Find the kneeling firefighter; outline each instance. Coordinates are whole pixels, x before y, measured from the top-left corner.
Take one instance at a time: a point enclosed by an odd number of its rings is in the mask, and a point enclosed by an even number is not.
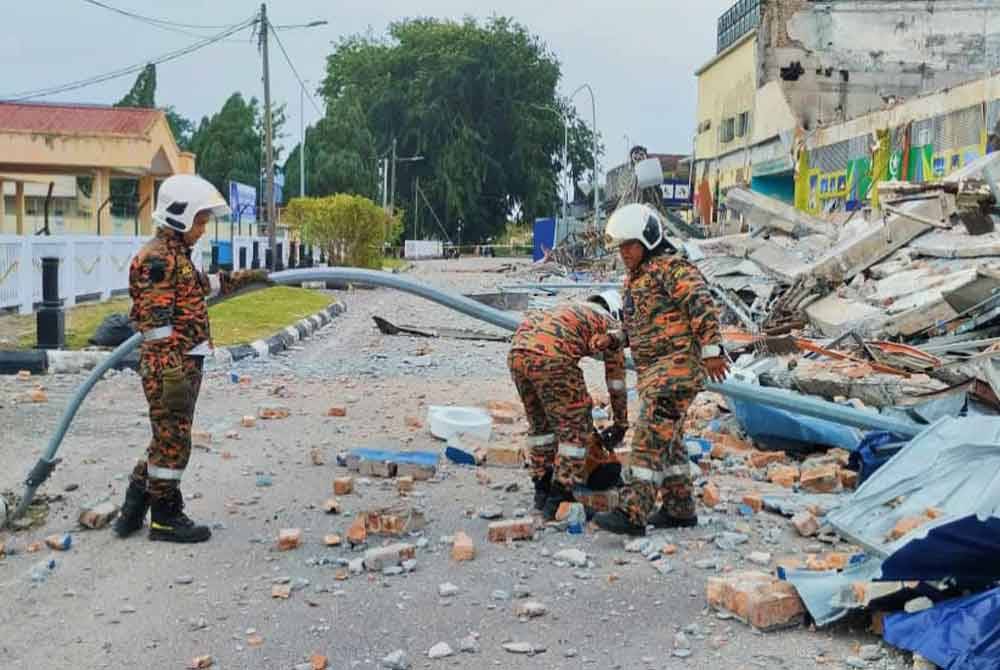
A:
[[[129,268],[129,290],[132,302],[130,320],[143,337],[140,352],[140,375],[149,410],[152,436],[145,459],[138,462],[132,473],[120,516],[113,527],[118,536],[126,537],[142,527],[147,511],[151,509],[150,539],[177,542],[201,542],[212,536],[209,527],[196,524],[184,514],[180,483],[190,457],[192,420],[201,383],[204,356],[212,352],[206,296],[230,293],[250,283],[268,279],[265,271],[246,271],[208,276],[195,268],[191,258],[192,249],[204,233],[210,217],[229,214],[229,207],[215,188],[207,181],[194,175],[176,175],[165,180],[160,186],[153,218],[158,230],[134,257]]]
[[[638,376],[639,416],[632,440],[630,461],[620,509],[594,516],[594,522],[601,528],[619,534],[644,535],[647,521],[660,528],[694,526],[697,521],[689,463],[682,439],[684,417],[695,395],[703,388],[705,377],[722,382],[729,370],[721,345],[718,312],[701,272],[679,255],[665,236],[659,213],[646,204],[631,204],[617,210],[610,218],[605,231],[613,244],[617,244],[626,269],[622,331],[597,336],[591,347],[596,350],[619,351],[629,346]],[[661,510],[651,516],[658,492],[662,498]]]
[[[628,425],[624,354],[620,349],[604,355],[605,375],[612,405],[613,425],[599,434],[593,423],[593,403],[578,362],[583,358],[599,356],[590,344],[596,335],[605,334],[620,327],[621,300],[617,292],[609,291],[590,298],[585,302],[567,304],[530,313],[514,334],[508,360],[508,366],[527,415],[529,426],[528,442],[532,477],[535,488],[535,506],[548,519],[553,519],[560,503],[573,500],[572,489],[577,485],[597,490],[609,488],[619,481],[621,467],[612,450],[624,438]]]

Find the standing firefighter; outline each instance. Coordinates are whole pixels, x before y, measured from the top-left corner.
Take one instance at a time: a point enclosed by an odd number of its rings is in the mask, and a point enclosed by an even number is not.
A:
[[[231,277],[225,273],[210,277],[196,270],[191,259],[192,249],[204,232],[210,217],[228,214],[230,209],[211,183],[192,175],[177,175],[162,182],[153,216],[157,229],[156,235],[137,253],[129,268],[129,288],[132,304],[130,319],[143,338],[140,350],[140,374],[149,409],[152,437],[146,456],[133,470],[120,517],[113,528],[120,537],[126,537],[142,527],[147,511],[151,508],[150,539],[178,542],[202,542],[212,535],[208,526],[194,524],[184,513],[180,482],[190,456],[192,422],[202,377],[203,357],[212,352],[206,296],[216,293],[229,293],[254,280],[265,279],[263,272],[238,272]]]
[[[569,304],[530,314],[514,334],[508,364],[519,395],[524,405],[530,426],[528,439],[532,476],[535,488],[535,506],[548,519],[553,519],[560,503],[573,500],[573,485],[586,485],[596,489],[608,488],[619,480],[620,468],[615,458],[605,451],[604,444],[613,445],[621,441],[628,427],[624,356],[621,350],[610,352],[604,357],[606,382],[610,393],[614,424],[601,435],[595,431],[592,414],[593,406],[579,363],[582,358],[597,355],[590,345],[594,337],[619,328],[620,298],[616,292],[607,292],[582,303]]]
[[[598,336],[592,346],[598,350],[618,351],[630,346],[638,377],[640,414],[632,441],[632,453],[620,509],[594,516],[595,524],[617,534],[644,535],[647,521],[660,528],[694,526],[697,522],[688,458],[682,440],[683,420],[691,401],[702,387],[705,376],[720,382],[728,372],[728,363],[722,352],[717,311],[700,271],[676,254],[664,235],[659,213],[647,205],[632,204],[615,211],[607,224],[607,235],[617,244],[626,267],[623,331]],[[650,517],[659,490],[663,506]]]

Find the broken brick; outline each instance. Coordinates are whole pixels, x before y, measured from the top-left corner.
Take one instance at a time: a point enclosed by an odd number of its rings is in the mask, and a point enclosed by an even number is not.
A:
[[[406,416],[404,422],[407,427],[413,429],[423,429],[423,423],[418,417],[414,416]]]
[[[411,477],[416,481],[426,481],[433,478],[436,473],[436,467],[433,465],[428,465],[416,463],[398,463],[396,467],[396,476],[407,476]]]
[[[509,541],[524,540],[533,539],[535,530],[534,527],[534,521],[529,518],[520,518],[490,523],[488,527],[488,538],[490,542],[499,543],[505,543]]]
[[[69,550],[72,544],[72,537],[68,534],[56,534],[45,537],[45,544],[51,549],[57,551],[64,551]]]
[[[472,538],[460,530],[454,535],[451,553],[452,559],[456,561],[468,561],[474,559],[476,551]]]
[[[346,417],[347,411],[345,407],[337,406],[333,406],[328,409],[326,415],[329,417]]]
[[[743,504],[747,505],[754,513],[758,513],[762,511],[764,506],[763,499],[761,495],[754,493],[743,495],[742,500]]]
[[[560,522],[565,521],[568,517],[572,508],[573,502],[561,502],[558,507],[555,516],[555,521]]]
[[[397,543],[386,546],[370,549],[365,553],[363,561],[365,568],[371,572],[381,572],[384,568],[398,565],[404,561],[415,558],[415,549],[414,545],[406,543]]]
[[[310,658],[311,670],[326,670],[328,666],[328,661],[327,657],[319,654],[313,654]]]
[[[661,548],[660,553],[666,556],[670,556],[676,554],[677,550],[676,545],[670,544],[666,544]]]
[[[799,557],[786,556],[776,559],[775,564],[776,568],[786,571],[800,570],[805,566]]]
[[[108,501],[97,505],[93,507],[81,510],[78,520],[81,525],[87,528],[95,530],[104,528],[117,516],[119,509],[117,505]]]
[[[743,457],[747,455],[753,450],[752,445],[731,435],[722,433],[706,433],[705,438],[709,440],[713,446],[710,454],[713,459],[722,460],[731,455],[739,457]]]
[[[200,656],[193,658],[188,667],[192,670],[201,670],[209,668],[213,665],[214,661],[212,657],[208,655]]]
[[[845,449],[837,448],[827,450],[826,456],[832,459],[835,463],[845,469],[849,465],[851,453]]]
[[[744,622],[761,631],[773,630],[799,624],[803,621],[805,610],[803,604],[792,585],[762,572],[738,572],[730,575],[709,577],[705,592],[709,603],[714,608],[728,611]]]
[[[748,457],[748,461],[751,467],[756,468],[764,468],[773,463],[784,463],[786,460],[786,453],[783,451],[752,451]]]
[[[382,534],[394,536],[401,536],[407,533],[419,530],[426,525],[426,520],[422,512],[416,509],[403,505],[393,507],[371,510],[361,515],[364,519],[367,534]]]
[[[252,648],[258,648],[264,645],[264,641],[263,637],[256,633],[251,633],[247,638],[247,645]]]
[[[310,459],[313,465],[317,466],[321,466],[325,464],[325,459],[322,450],[317,448],[310,451]]]
[[[810,469],[802,471],[800,478],[800,487],[802,490],[819,493],[833,493],[839,491],[841,487],[838,467],[834,465],[827,465]]]
[[[361,459],[359,466],[359,474],[364,477],[389,478],[394,478],[397,474],[397,463],[390,461],[380,461],[368,459]]]
[[[815,571],[821,571],[842,570],[847,567],[850,557],[848,554],[836,552],[831,553],[816,555],[811,554],[806,556],[805,569]]]
[[[334,479],[333,486],[334,495],[350,495],[353,491],[353,477],[346,476]]]
[[[291,585],[287,584],[273,584],[271,594],[273,599],[289,599],[291,592]]]
[[[913,516],[900,519],[887,536],[890,541],[898,540],[914,530],[927,523],[929,519],[925,516]]]
[[[301,529],[295,528],[283,529],[279,531],[278,546],[278,550],[285,551],[293,550],[299,547],[301,543],[302,533]]]
[[[203,431],[192,431],[191,436],[192,446],[196,448],[200,448],[208,450],[213,441],[213,437],[211,433]]]
[[[414,489],[414,479],[410,476],[399,477],[396,481],[397,485],[397,492],[400,494],[406,494],[412,492]]]
[[[507,401],[491,401],[487,403],[487,409],[493,420],[499,424],[514,424],[519,417],[521,413],[520,409],[517,404]]]
[[[241,426],[245,428],[253,428],[256,423],[256,418],[252,416],[248,415],[242,417],[241,422]]]
[[[852,470],[844,468],[839,471],[839,475],[841,486],[845,489],[855,489],[857,486],[859,481],[859,477],[858,473]]]
[[[523,467],[525,461],[522,449],[520,447],[516,447],[505,445],[491,445],[486,448],[486,463],[491,466],[504,467],[519,468]]]
[[[340,536],[336,534],[328,534],[324,536],[324,544],[327,546],[339,546],[342,541]]]
[[[348,541],[351,545],[357,545],[364,544],[367,539],[367,531],[364,515],[358,515],[352,523],[346,534]]]
[[[942,511],[936,508],[928,508],[924,513],[927,518],[931,520],[935,520],[943,516],[944,514]]]
[[[795,466],[775,464],[770,467],[768,475],[769,481],[785,488],[793,488],[799,477],[799,469]]]
[[[816,535],[819,530],[819,524],[815,516],[811,513],[807,511],[802,511],[792,517],[791,522],[798,532],[803,537],[811,537]]]
[[[490,476],[481,468],[477,468],[475,473],[477,480],[480,485],[486,486],[490,484],[491,480]]]
[[[258,411],[258,417],[262,419],[270,420],[284,419],[290,417],[290,409],[283,407],[260,407]]]
[[[609,489],[602,491],[591,491],[585,494],[581,493],[574,493],[575,499],[582,504],[588,511],[596,513],[604,512],[608,512],[618,507],[620,501],[618,489]]]
[[[27,370],[20,370],[17,374],[17,380],[23,382],[31,380],[32,373]]]
[[[709,481],[704,486],[702,490],[702,501],[704,505],[710,508],[713,508],[722,502],[721,494],[718,488],[713,482]]]
[[[335,498],[327,498],[323,503],[323,511],[329,514],[340,514],[340,501]]]
[[[28,394],[28,398],[30,402],[38,404],[43,403],[47,403],[48,399],[47,395],[43,389],[39,388],[35,388]]]

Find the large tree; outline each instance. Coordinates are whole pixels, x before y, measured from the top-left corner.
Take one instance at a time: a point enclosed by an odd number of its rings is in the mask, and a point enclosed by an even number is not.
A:
[[[461,219],[464,239],[483,239],[500,233],[509,217],[518,213],[525,221],[556,210],[563,139],[563,118],[570,120],[571,168],[575,181],[592,167],[590,130],[578,120],[573,109],[557,95],[561,66],[544,44],[519,24],[506,18],[492,18],[481,24],[471,19],[460,22],[420,19],[393,23],[384,39],[362,34],[343,39],[328,58],[326,75],[321,91],[327,104],[326,116],[307,137],[307,183],[310,193],[320,195],[334,191],[373,194],[378,159],[388,155],[395,138],[398,157],[423,156],[423,161],[398,164],[396,201],[406,209],[410,221],[414,211],[412,180],[419,177],[422,190],[452,238]],[[297,161],[289,161],[288,172],[297,174]],[[424,210],[420,220],[429,222],[433,217]]]
[[[260,182],[263,163],[263,114],[255,97],[246,101],[240,93],[235,93],[228,98],[219,112],[211,116],[203,118],[191,137],[191,150],[197,154],[197,172],[223,193],[227,193],[230,180],[257,186]],[[275,109],[272,115],[275,139],[280,138],[280,131],[285,119],[284,106]],[[275,146],[275,164],[280,158],[280,147]]]

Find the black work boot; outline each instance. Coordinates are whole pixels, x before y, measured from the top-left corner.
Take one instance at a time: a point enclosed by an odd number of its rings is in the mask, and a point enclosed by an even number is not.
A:
[[[552,468],[547,468],[543,477],[532,480],[534,485],[535,492],[534,497],[534,508],[539,511],[543,510],[551,488],[553,473]]]
[[[126,538],[142,527],[150,505],[150,497],[144,486],[132,480],[127,488],[124,501],[121,508],[120,514],[113,524],[113,529],[116,535],[121,538]]]
[[[196,524],[182,512],[184,505],[182,496],[179,490],[175,490],[166,497],[158,499],[154,498],[151,505],[151,522],[149,536],[150,540],[164,541],[182,543],[194,543],[206,541],[211,537],[211,530],[206,526]]]
[[[571,491],[567,489],[559,482],[553,481],[551,485],[549,493],[545,501],[542,513],[544,520],[549,521],[555,520],[556,514],[562,502],[575,502]]]
[[[600,528],[615,534],[640,537],[646,534],[646,526],[633,523],[627,515],[620,510],[611,510],[613,511],[595,514],[592,521]]]
[[[698,519],[696,515],[691,517],[686,518],[676,517],[669,514],[662,507],[649,517],[648,522],[658,529],[673,528],[681,528],[694,527],[698,525]]]

